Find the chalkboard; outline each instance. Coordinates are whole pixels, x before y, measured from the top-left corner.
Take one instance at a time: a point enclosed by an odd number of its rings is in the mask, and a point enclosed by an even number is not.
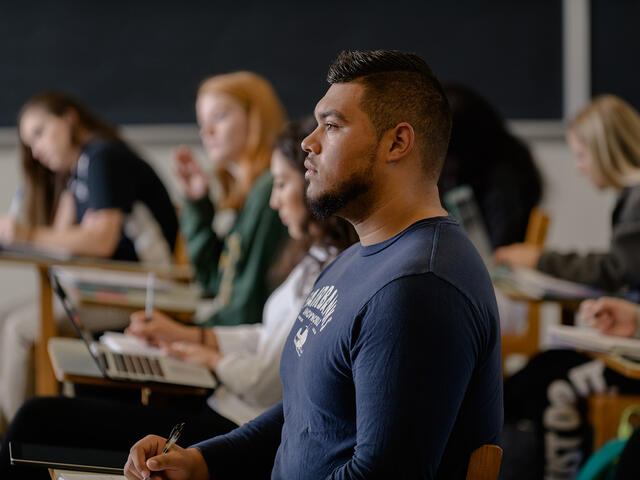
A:
[[[289,1],[231,1],[217,4],[213,1],[115,0],[101,2],[70,0],[31,0],[27,2],[9,1],[0,4],[0,126],[14,125],[19,106],[33,93],[49,88],[61,89],[78,96],[115,124],[193,123],[194,95],[199,81],[208,75],[242,69],[257,71],[272,81],[292,118],[309,113],[326,88],[325,77],[328,66],[341,49],[390,48],[412,51],[425,57],[442,82],[459,82],[476,88],[510,118],[547,119],[562,117],[561,2],[555,0],[499,1],[377,1],[347,0],[306,3]]]
[[[605,93],[613,93],[623,98],[633,105],[636,109],[640,109],[640,39],[638,35],[638,22],[640,22],[640,2],[633,0],[592,0],[592,91],[594,95]]]

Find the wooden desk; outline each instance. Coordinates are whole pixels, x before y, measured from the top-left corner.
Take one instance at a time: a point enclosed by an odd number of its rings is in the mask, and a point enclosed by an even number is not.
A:
[[[144,381],[135,381],[112,379],[105,378],[90,355],[84,342],[78,339],[60,338],[50,338],[48,348],[48,352],[54,367],[54,372],[58,381],[77,384],[135,390],[139,390],[142,405],[148,405],[153,398],[155,403],[167,397],[178,395],[204,396],[215,386],[213,382],[211,388],[160,383]]]
[[[504,361],[509,355],[516,354],[522,354],[529,358],[539,352],[540,348],[540,313],[543,302],[551,302],[559,304],[561,311],[561,323],[566,324],[573,324],[573,317],[579,306],[582,299],[570,299],[536,298],[528,296],[506,284],[506,285],[499,282],[494,282],[494,287],[502,292],[509,300],[527,302],[527,318],[525,331],[513,334],[503,334],[501,338],[501,346],[503,366],[503,376],[505,371],[504,366]]]
[[[65,374],[60,379],[60,381],[76,384],[115,388],[135,390],[140,390],[140,400],[143,405],[148,405],[152,403],[163,403],[166,398],[172,396],[204,396],[211,392],[205,388],[173,385],[157,383],[149,383],[126,381],[118,381],[104,378]]]
[[[52,291],[48,275],[49,266],[57,265],[115,270],[130,272],[153,272],[160,278],[165,278],[183,281],[190,280],[193,276],[193,270],[189,265],[172,266],[157,266],[139,263],[75,257],[67,259],[58,258],[52,256],[32,254],[2,250],[0,254],[0,262],[8,262],[35,266],[38,274],[40,318],[40,336],[35,345],[35,391],[37,395],[56,395],[58,391],[58,384],[54,375],[47,351],[47,340],[57,335],[57,330],[53,313]]]

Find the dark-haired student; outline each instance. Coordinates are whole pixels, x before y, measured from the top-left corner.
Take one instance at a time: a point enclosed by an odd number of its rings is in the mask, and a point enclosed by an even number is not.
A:
[[[24,185],[22,192],[22,209],[26,218],[20,219],[10,215],[0,219],[0,242],[9,246],[16,242],[27,242],[37,247],[64,249],[72,254],[132,261],[140,260],[157,264],[170,264],[179,224],[166,189],[152,168],[126,145],[115,129],[74,98],[60,92],[43,92],[29,99],[22,108],[18,118]],[[9,421],[33,388],[33,368],[30,363],[32,346],[39,334],[39,316],[37,302],[30,301],[25,305],[13,309],[0,320],[0,433],[3,418]],[[126,315],[114,315],[114,311],[93,309],[87,326],[93,329],[116,328],[126,326]],[[67,323],[65,315],[57,315],[63,328]]]
[[[539,203],[542,193],[542,180],[528,147],[520,140],[508,131],[499,112],[475,91],[462,85],[446,85],[444,89],[452,111],[452,132],[447,154],[438,184],[441,199],[451,190],[460,185],[470,185],[486,226],[491,246],[495,248],[524,240],[531,209]]]
[[[340,251],[355,241],[355,233],[348,223],[336,217],[323,220],[314,219],[304,200],[304,161],[306,156],[299,144],[316,126],[313,118],[301,122],[292,124],[278,137],[271,164],[274,180],[271,204],[287,227],[293,240],[275,267],[288,277],[270,296],[264,308],[263,322],[259,324],[215,327],[207,331],[208,346],[183,341],[162,345],[171,353],[188,361],[204,365],[214,371],[221,384],[207,401],[200,404],[173,402],[171,406],[143,406],[87,399],[59,398],[41,398],[31,400],[20,410],[7,434],[0,456],[0,479],[30,478],[48,478],[44,470],[9,468],[7,447],[9,440],[83,447],[90,438],[92,448],[127,450],[134,441],[148,431],[167,433],[177,422],[186,422],[182,437],[188,442],[196,442],[230,430],[252,419],[280,400],[282,396],[282,386],[279,375],[279,362],[284,343],[296,315],[319,273]]]
[[[306,162],[307,198],[316,214],[324,218],[334,213],[352,222],[361,239],[324,270],[305,301],[286,342],[281,362],[284,400],[253,421],[229,433],[185,449],[176,446],[167,455],[158,455],[166,443],[164,438],[150,435],[133,446],[124,471],[127,479],[142,479],[155,470],[170,479],[247,478],[300,479],[429,478],[464,479],[470,453],[480,445],[498,441],[502,423],[502,389],[498,314],[491,282],[480,258],[455,221],[441,208],[436,185],[449,140],[450,113],[443,91],[425,61],[417,56],[394,51],[343,52],[329,70],[330,88],[316,106],[317,129],[301,143],[308,155]]]

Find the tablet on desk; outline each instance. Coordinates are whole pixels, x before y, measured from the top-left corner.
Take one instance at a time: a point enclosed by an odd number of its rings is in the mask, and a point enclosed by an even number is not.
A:
[[[24,258],[24,257],[49,261],[68,262],[73,258],[72,254],[66,250],[52,247],[37,247],[31,244],[25,243],[14,243],[7,246],[0,244],[0,253],[1,253],[7,256],[14,256],[20,258]]]
[[[122,475],[124,466],[128,457],[128,452],[55,446],[24,443],[10,442],[9,447],[11,465],[27,465],[86,472]]]

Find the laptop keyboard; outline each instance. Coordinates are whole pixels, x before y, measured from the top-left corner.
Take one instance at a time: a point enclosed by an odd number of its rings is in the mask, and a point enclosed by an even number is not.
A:
[[[165,376],[158,359],[151,357],[123,354],[112,352],[110,353],[113,358],[115,367],[118,372],[136,375],[151,375],[164,378]]]

